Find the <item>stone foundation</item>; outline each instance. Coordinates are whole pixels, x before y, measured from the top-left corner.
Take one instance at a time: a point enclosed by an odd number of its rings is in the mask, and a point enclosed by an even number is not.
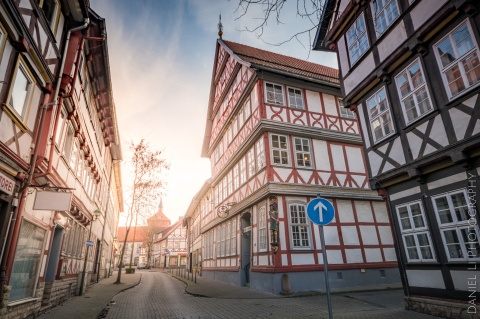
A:
[[[480,305],[472,305],[468,303],[468,301],[463,302],[458,302],[446,299],[435,299],[417,296],[404,297],[405,308],[409,310],[449,319],[476,319],[480,318]]]
[[[72,278],[64,279],[60,280],[56,280],[52,282],[45,283],[45,287],[42,300],[42,306],[52,306],[60,304],[76,294],[77,284],[77,278],[76,277]]]

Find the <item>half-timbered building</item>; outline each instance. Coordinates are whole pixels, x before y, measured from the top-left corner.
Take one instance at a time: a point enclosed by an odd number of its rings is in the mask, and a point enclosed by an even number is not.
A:
[[[274,293],[325,289],[319,227],[311,223],[306,214],[306,206],[309,200],[319,195],[330,199],[337,211],[336,221],[325,227],[326,247],[330,272],[331,287],[337,290],[364,287],[382,287],[400,283],[389,220],[383,200],[368,188],[368,181],[358,124],[353,114],[342,106],[337,70],[331,68],[221,39],[217,40],[202,155],[211,159],[211,188],[200,191],[189,209],[193,246],[200,231],[202,240],[202,255],[199,259],[197,245],[192,253],[197,252],[192,267],[201,263],[201,275],[211,278]]]
[[[399,248],[398,257],[408,308],[452,317],[478,316],[479,268],[480,255],[478,203],[480,163],[479,155],[480,135],[480,92],[479,33],[480,21],[478,1],[417,0],[335,1],[326,1],[315,45],[316,49],[337,51],[341,75],[341,85],[345,104],[352,110],[356,111],[361,127],[371,187],[387,198],[396,241]]]
[[[83,292],[87,284],[106,277],[112,265],[113,242],[119,213],[123,208],[120,165],[121,152],[111,87],[105,21],[92,10],[87,0],[29,0],[25,1],[5,0],[0,3],[0,177],[2,185],[0,199],[1,257],[0,318],[34,317],[42,310],[62,302],[71,296]]]
[[[176,223],[164,230],[156,234],[153,244],[153,252],[152,256],[153,260],[152,264],[156,267],[167,268],[177,268],[186,266],[187,254],[187,228],[183,221],[183,217],[180,217]]]

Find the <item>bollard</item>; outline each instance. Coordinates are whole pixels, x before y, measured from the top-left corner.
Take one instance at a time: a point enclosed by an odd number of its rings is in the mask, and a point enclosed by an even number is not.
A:
[[[195,278],[194,282],[196,283],[196,271],[195,274]]]

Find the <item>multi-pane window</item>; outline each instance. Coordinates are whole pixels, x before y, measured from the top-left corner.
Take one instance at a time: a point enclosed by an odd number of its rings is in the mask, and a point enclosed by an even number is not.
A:
[[[256,142],[255,147],[256,148],[257,168],[258,170],[262,169],[266,164],[265,153],[263,136]]]
[[[231,235],[230,246],[231,246],[230,250],[230,254],[232,255],[236,255],[237,253],[236,249],[237,245],[237,238],[236,223],[236,219],[233,219],[231,223]]]
[[[239,186],[239,166],[237,165],[236,164],[233,168],[233,190],[237,190]]]
[[[432,110],[432,105],[427,88],[422,68],[419,60],[417,60],[400,73],[396,78],[396,83],[400,98],[405,119],[407,124],[413,121],[424,114]]]
[[[346,108],[345,108],[343,99],[339,98],[338,99],[337,98],[338,102],[340,116],[344,118],[348,118],[355,119],[355,115],[350,109]]]
[[[443,241],[445,250],[448,257],[449,261],[458,261],[470,259],[480,260],[480,237],[478,225],[469,223],[471,216],[475,216],[475,212],[472,211],[473,205],[469,203],[467,194],[465,189],[432,197],[433,204]]]
[[[288,88],[288,98],[289,106],[292,108],[303,109],[304,107],[302,92],[301,90],[293,88]]]
[[[269,103],[280,105],[284,105],[283,88],[281,85],[274,84],[270,83],[266,83],[265,85],[266,89],[266,102]]]
[[[73,127],[69,125],[67,129],[67,133],[66,133],[64,145],[63,149],[63,153],[62,153],[65,158],[66,161],[69,161],[72,151],[72,149],[74,141],[74,131]]]
[[[66,117],[67,117],[66,113],[62,108],[60,115],[56,131],[55,141],[57,145],[61,145],[62,140],[66,125]]]
[[[417,262],[434,261],[435,259],[433,252],[431,237],[425,219],[425,215],[422,204],[420,201],[397,206],[396,210],[399,223],[401,229],[402,237],[408,262]]]
[[[23,118],[26,114],[26,110],[30,102],[30,99],[33,92],[33,82],[32,77],[28,71],[26,67],[20,59],[14,75],[13,82],[8,103],[19,116]]]
[[[296,163],[297,167],[312,167],[311,160],[311,151],[310,146],[309,139],[303,138],[294,138],[295,149]]]
[[[347,31],[347,42],[349,55],[351,64],[354,64],[366,51],[369,47],[369,43],[367,34],[366,30],[366,26],[365,21],[363,13]]]
[[[290,204],[289,207],[290,220],[291,238],[292,248],[310,248],[310,234],[308,221],[306,213],[306,206],[302,204]]]
[[[390,112],[389,104],[387,98],[385,88],[383,88],[378,91],[371,97],[366,102],[370,118],[371,127],[373,135],[374,140],[378,141],[391,134],[394,132],[393,124]]]
[[[374,20],[374,24],[377,37],[384,33],[384,32],[393,22],[399,15],[398,5],[396,0],[376,0],[372,2],[372,8]]]
[[[228,196],[228,186],[227,188],[228,182],[228,176],[225,176],[222,180],[222,185],[223,195],[223,199],[226,199]]]
[[[227,177],[228,182],[227,186],[228,190],[227,191],[228,195],[231,195],[233,192],[233,182],[232,178],[233,174],[233,171],[232,170],[228,172]]]
[[[242,157],[239,162],[239,179],[240,185],[243,185],[246,181],[246,171],[245,158]]]
[[[288,149],[287,136],[279,135],[271,135],[271,142],[272,156],[273,162],[274,164],[287,165],[289,164],[288,155]]]
[[[38,273],[42,263],[40,262],[44,253],[44,242],[46,231],[43,229],[23,219],[20,229],[17,247],[16,250],[9,284],[12,287],[10,292],[9,301],[11,302],[25,298],[34,297]]]
[[[225,226],[226,232],[225,230],[226,235],[225,244],[225,256],[229,256],[231,253],[231,247],[230,243],[231,239],[231,221],[227,222]]]
[[[244,121],[245,122],[247,121],[251,114],[251,101],[249,100],[247,100],[244,105],[243,107],[243,111]]]
[[[469,22],[464,22],[441,40],[434,47],[435,52],[442,75],[445,86],[446,85],[449,98],[453,98],[458,94],[477,86],[480,81],[480,67],[478,46],[475,40]]]
[[[259,251],[266,251],[267,249],[267,231],[266,214],[266,210],[264,206],[263,206],[259,209],[258,216],[258,240],[259,244],[258,247]]]
[[[203,256],[204,254],[204,259],[211,259],[215,256],[213,255],[214,249],[214,234],[213,230],[205,234],[206,235],[201,237],[204,239],[204,251]]]
[[[253,147],[248,151],[247,156],[248,174],[248,178],[250,178],[254,176],[255,174],[255,162],[254,149]]]

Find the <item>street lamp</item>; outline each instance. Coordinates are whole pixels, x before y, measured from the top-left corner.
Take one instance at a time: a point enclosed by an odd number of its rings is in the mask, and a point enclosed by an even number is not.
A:
[[[84,289],[86,269],[87,262],[90,245],[88,244],[86,250],[84,261],[83,269],[81,279],[81,283],[79,293],[79,295],[83,295]],[[91,235],[93,222],[98,219],[98,218],[101,214],[101,210],[97,209],[93,212],[94,214],[93,218],[90,224],[88,239],[88,243],[91,240]]]

